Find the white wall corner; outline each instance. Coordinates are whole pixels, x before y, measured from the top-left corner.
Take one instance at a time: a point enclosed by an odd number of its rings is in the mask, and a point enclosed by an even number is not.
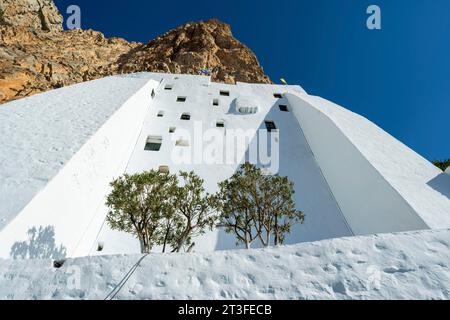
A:
[[[303,131],[318,164],[348,224],[355,235],[364,235],[369,234],[399,232],[424,229],[429,228],[421,217],[373,166],[368,160],[329,116],[320,110],[320,106],[314,106],[300,96],[287,93],[285,95],[299,124]]]

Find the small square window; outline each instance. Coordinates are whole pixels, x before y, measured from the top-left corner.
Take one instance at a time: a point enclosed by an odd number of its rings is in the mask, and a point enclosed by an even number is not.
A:
[[[277,129],[277,128],[274,122],[272,121],[265,121],[266,129],[267,127],[268,132],[276,131]]]
[[[146,143],[145,148],[146,151],[160,151],[162,143],[162,137],[160,136],[149,136]]]
[[[97,247],[97,252],[102,252],[104,248],[104,243],[102,242],[98,242]]]
[[[157,117],[164,117],[164,111],[159,111]]]
[[[176,129],[175,127],[170,127],[169,129],[169,133],[175,133]]]
[[[213,102],[213,106],[219,106],[219,99],[214,99]]]
[[[288,106],[286,105],[279,105],[280,111],[285,112],[289,112]]]
[[[64,264],[66,260],[62,259],[61,260],[57,260],[53,261],[53,267],[56,269],[61,269],[59,268],[63,267]]]
[[[165,90],[168,90],[169,91],[173,89],[173,85],[171,84],[169,84],[165,86]]]
[[[230,92],[228,91],[220,91],[220,95],[223,96],[230,96]]]
[[[282,94],[276,93],[275,92],[274,97],[277,99],[282,99],[283,98]]]
[[[182,114],[180,119],[182,120],[189,121],[191,118],[190,114],[186,113]]]
[[[224,128],[225,126],[225,122],[222,120],[216,122],[216,127],[219,128]]]

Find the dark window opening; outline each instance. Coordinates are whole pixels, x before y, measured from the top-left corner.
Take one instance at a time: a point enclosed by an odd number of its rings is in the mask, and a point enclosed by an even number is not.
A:
[[[171,84],[165,86],[165,90],[172,90],[173,89],[173,85],[169,85]]]
[[[220,91],[220,95],[223,96],[230,96],[230,92],[228,91]]]
[[[266,129],[267,127],[268,132],[276,131],[277,129],[277,128],[274,122],[272,121],[265,121]]]
[[[164,116],[164,112],[163,111],[159,111],[157,117],[163,117]]]
[[[280,111],[285,112],[289,112],[288,106],[286,105],[279,105]]]
[[[153,88],[151,94],[152,100],[155,96],[155,92]]]
[[[178,97],[177,100],[177,102],[185,102],[187,98],[185,97]]]
[[[64,264],[67,261],[63,259],[61,260],[54,260],[53,263],[53,267],[57,269],[61,268]]]
[[[219,106],[219,100],[218,99],[214,99],[213,102],[213,106]]]
[[[191,118],[190,114],[186,113],[182,114],[180,119],[182,120],[189,121]]]
[[[282,97],[283,99],[282,94],[276,93],[275,92],[274,97],[278,99],[282,99]]]
[[[98,242],[97,247],[97,252],[102,252],[104,248],[104,243],[102,242]]]
[[[175,133],[176,129],[175,127],[170,127],[169,129],[169,133]]]
[[[162,137],[158,136],[149,136],[146,143],[145,148],[146,151],[160,151],[162,143]]]
[[[223,121],[217,121],[216,126],[218,128],[224,128],[225,126],[225,122]]]

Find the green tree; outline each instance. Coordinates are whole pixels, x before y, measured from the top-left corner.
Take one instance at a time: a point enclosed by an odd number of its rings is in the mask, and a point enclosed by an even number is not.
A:
[[[305,215],[300,211],[296,210],[296,206],[292,196],[295,194],[294,185],[287,177],[281,177],[282,176],[263,176],[261,180],[262,202],[262,207],[260,211],[262,216],[257,222],[261,224],[261,228],[264,232],[260,232],[260,239],[264,246],[269,246],[271,241],[270,237],[273,233],[274,238],[273,245],[280,245],[284,243],[286,234],[290,234],[292,226],[297,223],[304,223]]]
[[[177,187],[174,194],[175,200],[174,204],[176,213],[182,221],[180,228],[180,232],[172,239],[173,252],[179,252],[184,249],[189,252],[192,250],[195,245],[193,238],[203,235],[207,230],[212,230],[216,225],[218,220],[218,216],[216,212],[215,197],[205,192],[204,185],[204,180],[198,176],[193,172],[180,172],[179,175],[181,185]]]
[[[258,239],[260,231],[257,227],[257,200],[252,193],[253,187],[257,182],[257,174],[254,168],[244,165],[229,179],[219,183],[219,191],[216,196],[220,213],[220,219],[219,227],[223,227],[227,233],[234,233],[237,240],[237,245],[241,243],[245,244],[246,248],[249,249],[254,241]]]
[[[433,161],[433,164],[439,168],[444,171],[450,166],[450,159],[446,159],[448,160],[437,161]]]
[[[164,254],[167,250],[168,246],[173,244],[178,238],[182,231],[184,226],[184,222],[181,216],[180,216],[172,205],[171,207],[164,211],[164,213],[160,219],[160,230],[158,230],[157,244],[162,246],[162,251]],[[173,204],[175,202],[174,198],[174,194],[167,195],[171,197]]]
[[[225,228],[226,232],[235,234],[239,243],[244,243],[248,249],[255,240],[259,239],[264,246],[284,244],[286,234],[290,234],[292,226],[296,223],[303,223],[305,218],[304,214],[297,210],[293,199],[294,191],[294,184],[286,177],[264,175],[261,170],[252,164],[246,163],[228,180],[219,183],[219,191],[217,195],[218,207],[221,213],[221,221],[219,225]]]
[[[160,244],[164,245],[169,242],[176,232],[176,228],[179,224],[176,218],[173,205],[174,198],[171,196],[177,187],[177,177],[173,175],[152,170],[152,171],[131,175],[126,174],[111,183],[112,190],[107,198],[106,205],[111,209],[107,217],[107,221],[111,228],[115,230],[124,231],[135,235],[140,241],[142,253],[147,253],[151,251],[154,245]]]

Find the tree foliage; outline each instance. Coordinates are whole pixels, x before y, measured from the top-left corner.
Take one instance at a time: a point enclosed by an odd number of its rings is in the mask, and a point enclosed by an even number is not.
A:
[[[140,240],[142,253],[148,253],[157,245],[162,246],[162,251],[166,252],[169,246],[178,253],[183,250],[191,251],[194,245],[193,240],[196,237],[205,233],[207,229],[211,229],[216,225],[218,216],[214,213],[214,197],[205,192],[203,185],[204,181],[193,172],[180,172],[179,176],[152,170],[148,172],[132,175],[125,175],[111,182],[112,191],[108,197],[106,204],[111,209],[106,219],[112,229],[127,232],[134,235]]]
[[[250,164],[244,164],[231,178],[219,184],[219,192],[213,196],[204,190],[204,180],[192,172],[181,172],[177,175],[152,170],[147,172],[131,175],[126,174],[111,183],[112,190],[107,199],[106,204],[111,209],[106,219],[111,228],[133,234],[140,240],[142,253],[148,253],[156,246],[161,246],[164,253],[170,248],[173,252],[192,251],[195,245],[194,239],[217,227],[224,227],[226,232],[235,234],[238,242],[250,248],[253,242],[258,240],[265,246],[283,244],[293,225],[304,222],[304,214],[297,210],[293,199],[294,191],[294,184],[285,177],[264,175],[260,169]]]
[[[439,168],[444,171],[449,167],[450,167],[450,159],[446,159],[448,160],[437,161],[433,161],[433,164]]]
[[[192,239],[204,234],[208,230],[212,230],[216,225],[218,220],[218,216],[215,211],[215,197],[205,192],[204,186],[204,180],[202,179],[193,172],[180,172],[179,176],[181,181],[181,186],[176,188],[174,196],[174,204],[177,215],[183,221],[181,231],[174,239],[172,246],[177,253],[184,249],[190,251],[195,244],[192,241]]]
[[[252,164],[246,163],[229,179],[220,183],[217,198],[218,207],[221,213],[221,226],[225,228],[226,232],[236,234],[237,242],[245,244],[248,249],[255,240],[259,239],[264,246],[283,244],[285,240],[285,235],[290,233],[292,226],[296,223],[303,223],[305,217],[303,213],[297,210],[293,199],[294,191],[294,185],[285,177],[264,175],[261,170]]]
[[[164,174],[153,170],[148,172],[132,175],[125,174],[111,183],[112,191],[107,198],[107,206],[111,209],[107,217],[107,221],[112,229],[127,232],[133,234],[140,240],[142,253],[148,253],[156,245],[161,243],[161,238],[162,230],[167,230],[167,224],[171,224],[169,232],[165,233],[163,239],[166,237],[168,242],[173,235],[174,227],[177,223],[174,219],[173,198],[167,195],[172,194],[177,186],[176,176],[169,174]]]

